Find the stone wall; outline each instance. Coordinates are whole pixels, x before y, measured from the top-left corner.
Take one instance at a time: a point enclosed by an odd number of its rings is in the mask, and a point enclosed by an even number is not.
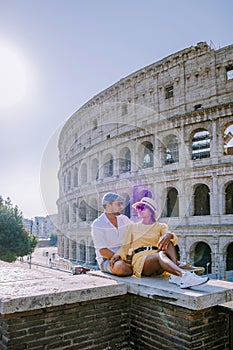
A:
[[[180,307],[138,296],[126,296],[58,306],[11,314],[1,315],[0,328],[1,336],[0,349],[5,350],[69,350],[147,350],[152,349],[169,350],[173,349],[182,350],[229,350],[229,324],[228,315],[214,307],[196,311]]]
[[[130,341],[131,349],[136,350],[146,349],[175,350],[192,350],[196,349],[200,350],[229,349],[229,322],[227,313],[217,311],[216,308],[211,308],[195,311],[180,307],[175,307],[165,303],[158,302],[155,300],[152,301],[142,297],[132,296],[130,300]]]
[[[88,350],[128,350],[129,336],[128,302],[126,297],[119,297],[105,299],[59,306],[39,309],[11,314],[1,315],[0,328],[1,334],[0,349],[9,350],[53,350],[77,349]]]

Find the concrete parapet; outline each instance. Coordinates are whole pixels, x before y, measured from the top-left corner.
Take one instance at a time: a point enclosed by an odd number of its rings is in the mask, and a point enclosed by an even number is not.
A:
[[[193,287],[189,289],[181,289],[177,286],[168,282],[168,277],[144,277],[139,279],[132,277],[119,277],[110,275],[99,271],[96,271],[89,274],[115,280],[126,284],[128,293],[164,302],[193,310],[199,310],[215,306],[233,300],[233,283],[220,280],[210,280],[205,284]]]
[[[127,294],[127,285],[119,281],[103,278],[96,276],[79,275],[75,276],[71,275],[65,275],[55,271],[47,270],[42,272],[37,270],[26,270],[19,267],[3,264],[0,262],[1,271],[0,284],[0,313],[5,314],[28,311],[42,308],[93,300],[118,296]]]

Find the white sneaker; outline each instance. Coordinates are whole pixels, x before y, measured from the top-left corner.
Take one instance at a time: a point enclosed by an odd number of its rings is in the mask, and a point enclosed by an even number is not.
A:
[[[185,272],[183,276],[181,277],[180,284],[180,288],[188,288],[199,285],[206,283],[209,279],[208,277],[201,277],[197,275],[194,273],[189,272]]]
[[[181,279],[181,277],[179,276],[174,275],[170,275],[169,279],[169,283],[176,284],[176,285],[180,285]]]

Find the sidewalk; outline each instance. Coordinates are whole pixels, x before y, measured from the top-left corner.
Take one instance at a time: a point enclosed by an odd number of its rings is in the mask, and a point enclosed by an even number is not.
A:
[[[33,266],[38,266],[45,267],[50,269],[59,270],[66,272],[72,273],[73,265],[69,260],[64,259],[60,258],[57,254],[57,247],[42,247],[40,248],[36,248],[34,252],[32,254],[30,260],[30,256],[24,256],[23,261],[20,259],[16,260],[23,265],[28,265],[29,268],[33,268]]]

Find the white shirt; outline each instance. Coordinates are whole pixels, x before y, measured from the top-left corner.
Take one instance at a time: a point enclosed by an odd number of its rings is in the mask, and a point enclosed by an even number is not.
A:
[[[97,261],[99,266],[103,260],[103,258],[100,253],[99,250],[103,248],[107,248],[115,253],[120,248],[122,244],[122,240],[126,230],[126,226],[132,221],[126,216],[121,214],[122,215],[117,216],[117,221],[118,227],[115,227],[108,219],[105,213],[101,214],[92,224],[92,230],[91,232],[95,248]]]

